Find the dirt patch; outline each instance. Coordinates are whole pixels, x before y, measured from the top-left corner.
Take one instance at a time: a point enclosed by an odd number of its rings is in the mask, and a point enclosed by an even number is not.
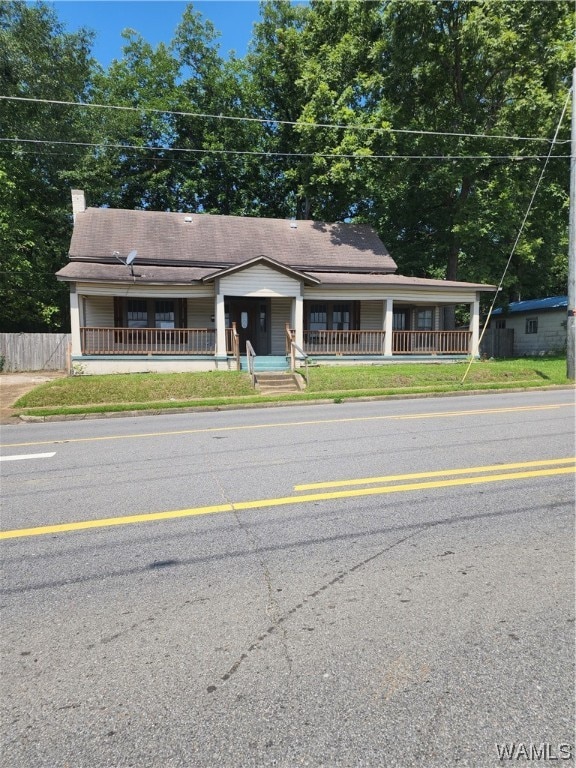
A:
[[[22,423],[15,415],[15,411],[12,406],[16,400],[20,397],[41,384],[52,379],[65,377],[67,373],[60,371],[41,371],[39,372],[34,372],[12,373],[0,374],[0,424],[11,424]]]

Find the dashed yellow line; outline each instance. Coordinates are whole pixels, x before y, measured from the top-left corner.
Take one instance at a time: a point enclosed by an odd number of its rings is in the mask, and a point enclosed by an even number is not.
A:
[[[523,406],[488,409],[464,410],[410,414],[373,416],[278,422],[249,425],[226,426],[155,432],[71,438],[0,444],[0,448],[9,448],[45,445],[99,442],[103,441],[137,439],[185,435],[271,429],[283,427],[299,427],[331,424],[379,421],[394,421],[445,418],[520,412],[554,410],[562,408],[573,407],[576,403],[559,403],[549,405]]]
[[[458,475],[469,474],[507,470],[575,463],[576,458],[567,458],[502,464],[496,465],[433,471],[395,475],[378,476],[346,480],[332,481],[304,484],[294,486],[294,491],[302,491],[318,489],[392,482],[392,481],[421,479],[451,475]]]
[[[510,473],[500,473],[486,476],[446,479],[438,481],[391,485],[387,486],[308,494],[301,496],[292,496],[223,504],[170,511],[133,515],[120,517],[89,520],[5,531],[0,532],[0,539],[9,539],[86,530],[158,521],[172,520],[201,515],[267,508],[321,501],[380,495],[395,493],[490,483],[575,473],[576,467],[572,466]]]

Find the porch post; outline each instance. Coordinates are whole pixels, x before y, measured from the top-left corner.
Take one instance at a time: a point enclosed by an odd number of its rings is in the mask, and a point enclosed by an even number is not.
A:
[[[219,285],[216,283],[215,312],[216,338],[216,343],[215,356],[221,358],[226,358],[227,354],[226,345],[225,314],[225,296],[219,292]]]
[[[80,326],[80,314],[79,301],[76,284],[71,284],[70,289],[70,309],[71,331],[71,339],[72,345],[71,352],[72,356],[82,356]]]
[[[383,353],[385,357],[391,357],[393,353],[392,337],[393,337],[393,298],[386,298],[383,303],[383,329],[385,333],[384,336],[384,348]]]
[[[299,295],[294,297],[293,306],[292,326],[295,331],[295,343],[303,350],[303,329],[304,323],[303,300],[301,293]]]
[[[471,336],[469,354],[474,357],[479,357],[479,328],[480,306],[478,295],[474,301],[470,306],[470,329],[472,333]]]

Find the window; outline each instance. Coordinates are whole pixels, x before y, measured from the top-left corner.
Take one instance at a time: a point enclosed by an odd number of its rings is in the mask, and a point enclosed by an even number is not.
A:
[[[115,327],[142,328],[158,328],[169,329],[186,327],[187,317],[186,299],[164,299],[130,298],[115,297],[114,304]]]
[[[127,299],[127,327],[132,328],[144,328],[148,327],[148,312],[147,301],[144,299]]]
[[[310,306],[309,319],[309,330],[326,330],[328,326],[327,323],[327,304],[313,304]]]
[[[155,300],[155,328],[175,328],[175,322],[174,301],[168,300]]]
[[[407,329],[408,325],[408,312],[406,311],[393,312],[393,331],[403,331]]]
[[[359,327],[359,302],[336,303],[328,302],[316,303],[318,302],[306,302],[306,307],[305,316],[307,324],[307,330],[336,330],[341,331],[354,330]]]
[[[506,320],[503,318],[498,318],[495,320],[494,327],[497,329],[505,329],[506,327]]]
[[[538,318],[527,318],[526,320],[525,333],[528,334],[538,334]]]
[[[419,309],[417,312],[417,329],[421,331],[429,331],[433,330],[433,309]]]
[[[332,330],[350,330],[350,306],[347,304],[334,304],[332,312]]]

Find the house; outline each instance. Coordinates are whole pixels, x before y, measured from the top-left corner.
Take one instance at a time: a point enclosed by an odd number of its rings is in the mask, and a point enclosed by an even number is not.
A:
[[[70,285],[72,360],[86,373],[146,371],[184,371],[239,368],[246,352],[285,368],[307,357],[332,364],[354,360],[386,362],[397,359],[448,358],[477,354],[479,331],[479,298],[482,291],[494,291],[494,286],[396,275],[397,266],[374,230],[366,225],[102,208],[86,208],[84,193],[72,190],[74,225],[68,263],[56,276]],[[443,308],[463,304],[471,319],[465,330],[443,330]]]
[[[502,331],[513,332],[512,349],[512,356],[531,356],[565,352],[567,343],[567,318],[568,296],[557,296],[548,298],[519,301],[510,303],[508,307],[495,309],[492,314],[488,330]]]

